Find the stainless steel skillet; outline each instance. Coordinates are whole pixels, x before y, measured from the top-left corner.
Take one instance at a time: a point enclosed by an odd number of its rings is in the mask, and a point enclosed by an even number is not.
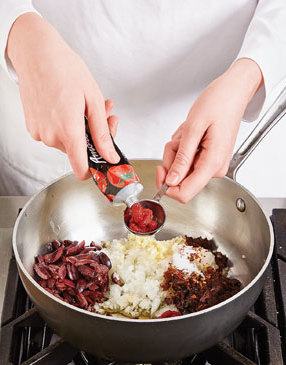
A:
[[[114,207],[106,203],[106,199],[94,186],[92,181],[79,182],[72,173],[63,177],[48,186],[32,198],[23,209],[16,222],[13,234],[13,247],[22,281],[30,297],[47,323],[62,337],[80,349],[103,358],[132,362],[152,362],[166,360],[175,360],[203,350],[218,342],[237,327],[257,298],[263,286],[265,271],[269,263],[273,249],[273,236],[271,224],[253,195],[232,179],[237,169],[264,136],[286,112],[285,91],[262,119],[261,126],[244,143],[234,156],[230,165],[229,176],[221,179],[212,179],[209,183],[190,203],[183,205],[167,198],[163,200],[167,215],[165,226],[157,235],[158,239],[170,238],[180,234],[195,236],[205,236],[214,240],[219,249],[229,257],[232,263],[231,273],[243,282],[245,288],[233,297],[215,306],[199,312],[175,318],[154,320],[138,320],[113,318],[90,313],[67,304],[51,295],[38,285],[32,277],[32,265],[35,257],[42,249],[43,243],[56,239],[82,239],[99,241],[122,237],[128,234],[124,226],[121,207]],[[134,167],[141,179],[144,186],[143,198],[153,196],[155,191],[155,167],[159,161],[133,161]]]

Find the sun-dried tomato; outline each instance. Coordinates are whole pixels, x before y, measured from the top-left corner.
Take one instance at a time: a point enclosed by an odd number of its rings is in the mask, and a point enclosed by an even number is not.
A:
[[[216,270],[209,266],[204,272],[204,276],[201,275],[195,272],[188,274],[171,265],[164,274],[164,280],[161,286],[168,293],[165,301],[168,305],[173,304],[182,314],[186,314],[198,311],[209,307],[219,303],[227,299],[240,291],[242,285],[239,280],[227,277],[222,273],[223,268],[227,267],[227,257],[218,251],[214,251],[214,244],[209,240],[198,237],[199,238],[186,237],[187,243],[190,245],[197,247],[203,247],[210,250],[215,256],[215,260],[218,267]],[[189,260],[193,259],[192,254]]]

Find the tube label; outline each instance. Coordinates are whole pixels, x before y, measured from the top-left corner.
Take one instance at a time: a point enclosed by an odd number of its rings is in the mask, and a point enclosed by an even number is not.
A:
[[[112,202],[117,194],[125,187],[130,184],[134,183],[139,182],[139,179],[133,168],[127,159],[120,150],[111,137],[115,148],[121,160],[116,164],[112,164],[108,162],[101,157],[94,146],[88,126],[86,117],[85,119],[88,161],[89,169],[94,181],[103,194]]]

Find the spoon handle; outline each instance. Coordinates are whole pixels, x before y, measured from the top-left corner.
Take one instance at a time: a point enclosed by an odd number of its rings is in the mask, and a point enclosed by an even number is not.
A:
[[[158,202],[160,201],[160,200],[166,192],[169,187],[165,182],[160,188],[153,198],[153,200],[154,200]]]

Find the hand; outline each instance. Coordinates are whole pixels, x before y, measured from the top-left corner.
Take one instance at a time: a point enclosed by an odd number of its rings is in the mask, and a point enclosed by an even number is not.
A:
[[[119,159],[110,137],[110,132],[115,134],[118,121],[117,116],[111,116],[112,101],[105,102],[100,90],[84,62],[65,42],[51,25],[34,13],[26,13],[16,20],[10,32],[7,47],[7,53],[16,71],[19,81],[20,93],[28,131],[35,140],[41,141],[48,146],[57,148],[67,153],[72,167],[77,178],[84,179],[90,177],[88,168],[87,151],[85,136],[84,114],[88,117],[89,126],[92,138],[97,149],[101,156],[111,163],[117,163]]]
[[[165,147],[162,166],[157,166],[157,188],[161,186],[164,181],[170,186],[166,195],[183,203],[187,203],[203,188],[212,177],[223,177],[227,172],[240,123],[247,105],[262,83],[262,74],[257,64],[249,59],[238,59],[225,73],[215,80],[205,89],[192,106],[185,122],[179,127]]]

